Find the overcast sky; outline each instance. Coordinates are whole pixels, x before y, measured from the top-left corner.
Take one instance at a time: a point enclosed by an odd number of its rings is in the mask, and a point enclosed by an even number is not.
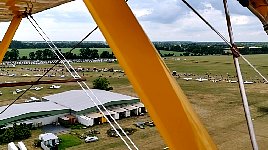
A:
[[[147,34],[152,41],[223,41],[212,31],[192,12],[191,12],[181,0],[129,0],[129,5]],[[51,39],[57,41],[79,41],[91,30],[96,26],[94,21],[91,16],[86,7],[81,0],[76,0],[76,1],[68,3],[34,15],[34,17]],[[268,37],[264,31],[262,25],[258,19],[251,13],[247,9],[242,7],[236,0],[229,0],[229,5],[232,21],[235,41],[262,41],[267,42]],[[227,31],[222,1],[216,0],[187,0],[206,19],[227,38]],[[42,40],[26,18],[22,22],[13,39],[24,41],[40,41]],[[87,40],[90,41],[101,41],[105,40],[99,30],[91,35]],[[2,38],[9,24],[10,23],[0,23],[0,38]]]

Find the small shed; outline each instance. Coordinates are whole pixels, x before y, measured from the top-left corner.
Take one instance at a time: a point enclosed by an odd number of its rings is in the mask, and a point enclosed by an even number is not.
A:
[[[83,115],[77,117],[79,123],[83,124],[81,125],[89,126],[93,126],[94,124],[94,119]]]
[[[41,146],[44,150],[57,149],[59,143],[59,139],[58,138],[55,134],[51,133],[46,133],[44,134],[40,134],[39,136],[39,140],[41,140]]]

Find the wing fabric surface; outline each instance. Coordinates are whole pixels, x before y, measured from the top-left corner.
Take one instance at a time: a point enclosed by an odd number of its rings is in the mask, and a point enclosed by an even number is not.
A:
[[[74,0],[0,0],[0,22],[6,22],[11,21],[14,15],[17,15],[22,13],[26,11],[29,12],[30,8],[32,8],[31,11],[32,14],[40,12],[50,8],[55,7],[68,2],[72,1]]]
[[[264,29],[268,35],[268,1],[266,0],[238,0],[241,5],[248,8],[253,14],[257,16],[262,23],[264,27]]]

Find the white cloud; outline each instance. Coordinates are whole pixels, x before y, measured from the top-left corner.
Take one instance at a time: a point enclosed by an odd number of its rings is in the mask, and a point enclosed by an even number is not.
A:
[[[250,17],[242,15],[238,15],[240,16],[233,16],[231,20],[234,25],[245,25],[249,24],[250,20]]]
[[[156,40],[158,41],[163,40],[206,41],[221,41],[221,39],[212,31],[188,8],[179,0],[130,0],[128,3],[131,8],[151,40]],[[95,27],[95,23],[92,18],[86,7],[81,0],[77,0],[75,1],[37,14],[33,16],[48,35],[54,40],[73,40],[77,41],[81,39],[91,30]],[[229,5],[235,39],[238,41],[267,41],[267,36],[263,30],[260,21],[245,8],[239,5],[238,1],[229,1]],[[188,0],[188,2],[194,6],[200,13],[205,18],[217,29],[226,36],[227,32],[225,18],[223,10],[222,2],[217,0],[201,0],[197,2],[196,0]],[[15,36],[14,39],[19,40],[42,40],[28,21],[24,19]],[[91,36],[88,40],[104,40],[104,39],[99,30]],[[0,23],[0,38],[2,38],[6,29],[7,29],[8,23]]]
[[[138,10],[133,10],[134,13],[136,17],[139,17],[137,18],[141,17],[152,14],[153,10],[151,9],[136,9]]]

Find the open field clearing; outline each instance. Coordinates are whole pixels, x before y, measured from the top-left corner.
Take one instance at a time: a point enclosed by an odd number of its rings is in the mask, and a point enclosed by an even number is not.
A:
[[[175,78],[187,96],[190,102],[220,150],[250,150],[251,146],[248,133],[240,95],[237,83],[227,83],[226,81],[230,80],[235,81],[235,71],[231,56],[198,56],[194,57],[171,57],[164,59],[171,72],[176,71],[177,75]],[[268,145],[268,99],[268,84],[264,84],[262,78],[240,58],[242,72],[245,80],[254,82],[254,84],[245,84],[249,102],[258,143],[260,149],[267,149]],[[81,77],[86,78],[89,86],[92,87],[92,81],[99,77],[105,77],[109,80],[114,92],[116,92],[132,96],[137,96],[124,73],[119,71],[115,72],[115,70],[122,70],[117,63],[78,63],[72,65],[76,68],[96,68],[101,69],[108,68],[113,68],[114,72],[95,71],[95,72],[90,71],[78,72]],[[7,75],[0,76],[1,82],[5,82],[33,81],[38,78],[32,75],[43,74],[45,69],[53,65],[45,65],[17,65],[16,68],[2,68],[0,73]],[[119,138],[115,138],[107,137],[106,130],[110,128],[108,124],[91,127],[100,131],[99,141],[92,143],[84,143],[67,149],[91,149],[95,150],[108,149],[118,150],[126,148],[123,143]],[[148,127],[139,130],[130,136],[140,149],[161,149],[165,147],[164,142],[157,131],[156,127]],[[38,98],[47,95],[73,89],[80,89],[76,83],[61,84],[61,89],[49,89],[50,85],[37,85],[44,88],[38,91],[31,90],[24,95],[18,102],[23,102],[33,96]],[[246,58],[266,77],[268,77],[268,55],[247,55]],[[16,98],[21,93],[15,94],[11,93],[16,89],[25,89],[29,86],[21,86],[23,87],[2,88],[0,89],[3,94],[0,98],[0,105],[6,105]],[[64,74],[64,80],[71,77],[62,66],[58,65],[53,71],[48,74],[56,76],[54,77],[45,77],[45,80],[58,79]],[[134,128],[133,123],[140,121],[150,121],[149,115],[147,116],[134,117],[121,120],[119,122],[124,127],[130,127]],[[34,140],[42,130],[34,130],[32,138],[25,140],[26,146],[30,149],[35,149],[32,145]],[[198,78],[214,78],[221,81],[216,82],[206,81],[201,82],[194,80]],[[72,130],[71,132],[82,133],[89,129]],[[7,145],[1,145],[0,149],[6,149]],[[194,79],[188,81],[184,80],[185,77]],[[6,74],[16,74],[16,76],[11,77]],[[28,73],[31,76],[25,77],[21,76]],[[151,76],[155,75],[152,71]]]

